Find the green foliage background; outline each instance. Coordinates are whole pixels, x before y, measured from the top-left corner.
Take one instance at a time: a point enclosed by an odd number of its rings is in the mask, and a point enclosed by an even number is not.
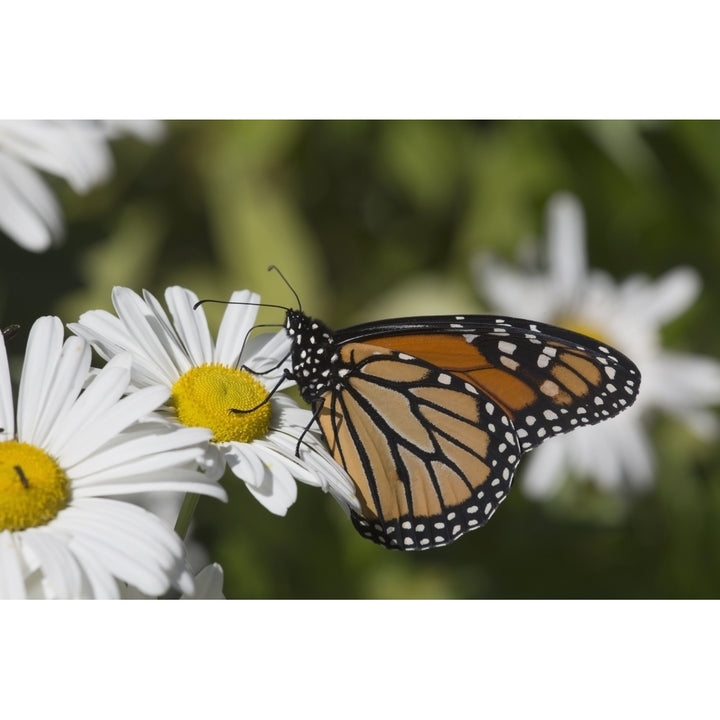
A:
[[[252,287],[268,302],[292,304],[290,292],[266,266],[277,263],[299,293],[305,310],[337,327],[377,317],[405,314],[484,311],[470,271],[475,254],[486,250],[512,259],[521,242],[542,235],[544,205],[553,191],[571,190],[586,208],[590,265],[608,270],[619,279],[634,272],[656,277],[680,263],[696,266],[704,280],[704,293],[690,311],[665,329],[665,343],[674,349],[720,356],[717,318],[720,307],[720,124],[715,122],[545,121],[191,121],[169,123],[166,141],[152,147],[128,138],[114,143],[117,171],[111,182],[80,198],[59,181],[56,188],[67,217],[65,243],[43,255],[32,255],[0,237],[0,321],[22,323],[20,348],[35,317],[53,312],[69,323],[85,310],[110,307],[112,285],[146,288],[161,297],[166,286],[180,283],[204,297],[226,298],[233,289]],[[584,483],[569,483],[553,501],[531,503],[517,488],[486,528],[468,535],[450,547],[425,553],[391,553],[360,538],[330,496],[301,484],[298,501],[284,518],[274,517],[252,499],[242,483],[226,475],[229,504],[201,499],[193,532],[225,570],[228,598],[587,598],[719,597],[720,593],[720,457],[716,444],[702,443],[675,422],[659,416],[653,426],[658,472],[653,490],[639,495],[606,496]],[[282,312],[262,310],[261,322],[282,322]],[[216,326],[223,309],[207,309]]]

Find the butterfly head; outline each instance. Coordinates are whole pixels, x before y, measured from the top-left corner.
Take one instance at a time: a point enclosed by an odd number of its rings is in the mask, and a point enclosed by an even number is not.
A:
[[[291,359],[293,376],[304,400],[311,404],[319,400],[336,379],[340,355],[331,330],[323,323],[307,316],[302,311],[289,309],[286,314],[285,329],[292,341]]]

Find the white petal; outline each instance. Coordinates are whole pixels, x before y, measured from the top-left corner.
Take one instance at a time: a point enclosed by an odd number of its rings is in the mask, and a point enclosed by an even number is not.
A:
[[[648,374],[653,373],[648,380],[653,382],[653,403],[671,414],[675,408],[702,407],[720,403],[720,363],[712,358],[687,353],[663,352],[657,354]]]
[[[3,121],[1,129],[3,135],[0,139],[6,152],[11,151],[16,157],[45,171],[62,177],[79,193],[85,192],[95,185],[107,179],[114,169],[114,164],[101,128],[93,122],[85,121]]]
[[[0,228],[23,248],[35,252],[45,251],[51,246],[53,238],[61,237],[64,227],[60,208],[54,196],[47,185],[35,171],[11,158],[0,155]]]
[[[250,330],[254,325],[258,310],[257,306],[250,304],[229,304],[226,309],[218,333],[215,354],[215,361],[232,367],[240,357]],[[259,303],[260,295],[246,290],[233,292],[230,299],[230,303]]]
[[[116,599],[120,597],[120,593],[117,581],[107,567],[97,555],[93,546],[71,538],[68,543],[69,548],[77,560],[83,571],[84,581],[89,587],[78,596],[97,599]]]
[[[103,422],[105,414],[110,411],[127,388],[129,379],[131,358],[127,353],[115,357],[95,376],[88,387],[66,413],[62,424],[55,425],[45,441],[44,448],[59,459],[66,443],[77,443],[79,430],[87,426],[93,428]]]
[[[14,532],[4,531],[0,533],[0,598],[9,599],[22,599],[26,598],[26,592],[20,554],[16,544]]]
[[[561,192],[551,196],[547,206],[547,242],[550,279],[557,304],[561,306],[573,302],[578,292],[582,291],[587,269],[587,263],[585,249],[585,231],[584,212],[582,206],[575,196],[566,192]]]
[[[64,342],[51,385],[47,390],[44,401],[43,408],[33,433],[34,443],[40,446],[44,446],[55,425],[63,422],[66,414],[79,395],[88,377],[88,373],[90,368],[91,352],[90,346],[83,340],[77,337],[70,337]]]
[[[259,486],[262,482],[264,475],[264,469],[262,463],[250,446],[244,443],[228,442],[221,445],[224,457],[231,470],[235,475],[246,483]]]
[[[556,305],[550,281],[544,277],[522,273],[511,270],[504,264],[496,261],[485,255],[480,255],[472,262],[477,278],[477,287],[481,296],[487,299],[494,311],[516,317],[524,317],[528,315],[528,308],[532,308],[533,319],[547,321],[555,315]]]
[[[192,306],[199,300],[194,292],[175,286],[167,288],[165,298],[176,328],[191,362],[195,366],[213,362],[214,356],[214,351],[212,338],[204,311],[201,306],[195,311]]]
[[[267,333],[250,337],[243,352],[243,364],[247,365],[249,369],[256,373],[265,373],[257,377],[269,390],[273,388],[286,369],[290,369],[290,354],[292,342],[286,332],[283,330],[273,334]],[[294,383],[290,381],[282,387],[288,387]]]
[[[100,122],[102,128],[105,134],[109,139],[113,140],[126,135],[131,135],[147,143],[156,143],[161,141],[166,135],[164,123],[162,121],[145,119],[139,120],[122,119],[120,120],[104,120]]]
[[[107,361],[113,356],[124,349],[133,350],[132,344],[135,342],[122,321],[116,316],[104,310],[92,310],[81,314],[78,323],[68,323],[67,327],[74,333],[90,342],[96,344],[97,350],[101,357]]]
[[[565,455],[561,444],[556,441],[549,441],[532,451],[521,466],[521,486],[525,495],[532,499],[541,499],[552,497],[559,490],[566,475]]]
[[[690,307],[698,297],[701,287],[700,277],[695,269],[688,267],[678,267],[667,272],[653,283],[642,276],[635,276],[626,280],[621,289],[623,302],[631,305],[631,310],[636,322],[651,326],[658,327],[677,317]]]
[[[138,390],[116,402],[109,408],[102,408],[102,413],[90,407],[86,421],[79,426],[75,435],[67,440],[57,457],[64,467],[70,468],[76,463],[84,459],[127,427],[159,407],[169,396],[169,389],[162,385]],[[99,376],[84,393],[81,399],[90,392],[98,381]]]
[[[194,447],[188,447],[170,451],[160,452],[142,456],[135,456],[129,453],[124,461],[109,465],[104,462],[105,458],[101,458],[101,463],[94,463],[95,457],[91,455],[90,459],[69,468],[68,474],[77,482],[78,487],[90,484],[97,484],[120,479],[131,479],[134,475],[151,477],[154,472],[159,472],[170,469],[178,470],[182,467],[191,467],[202,454],[201,449]]]
[[[247,484],[248,489],[261,504],[272,513],[282,516],[286,515],[288,508],[297,500],[297,485],[292,475],[278,456],[261,447],[255,449],[263,462],[264,474],[260,484]]]
[[[174,332],[166,330],[168,323],[166,318],[159,318],[140,297],[127,288],[115,287],[112,294],[114,305],[119,316],[130,330],[139,346],[143,348],[142,352],[133,351],[133,355],[160,378],[163,384],[170,386],[185,372],[190,368],[190,363]]]
[[[156,470],[151,473],[124,477],[119,474],[117,478],[106,478],[101,481],[96,478],[92,478],[88,481],[77,482],[73,487],[73,497],[78,498],[133,495],[140,493],[193,493],[205,495],[226,502],[227,494],[223,487],[215,480],[197,471],[180,468],[173,468],[166,470]]]
[[[76,559],[65,543],[57,538],[53,532],[46,527],[28,529],[21,534],[21,540],[25,555],[30,551],[35,555],[43,576],[43,584],[46,596],[61,599],[68,599],[80,597],[82,586],[82,573]]]
[[[181,599],[225,599],[223,592],[223,587],[224,575],[222,567],[218,563],[214,563],[203,568],[195,577],[195,590],[193,596],[183,595]]]
[[[160,519],[143,509],[127,503],[97,498],[76,499],[72,505],[58,515],[53,525],[73,538],[71,548],[79,547],[94,555],[117,578],[133,585],[148,595],[161,595],[185,573],[182,563],[183,547],[179,539]]]
[[[139,425],[140,431],[134,427],[132,432],[123,433],[114,437],[98,451],[73,466],[70,473],[73,478],[82,478],[112,468],[125,465],[128,461],[146,457],[158,457],[175,450],[191,450],[192,456],[199,456],[202,450],[199,446],[211,440],[212,432],[205,428],[180,428],[170,432],[166,426],[147,424]]]
[[[62,349],[63,327],[59,318],[48,316],[37,319],[30,330],[22,372],[18,397],[17,423],[19,440],[33,443],[35,429],[40,421],[48,389],[52,383],[56,365]]]

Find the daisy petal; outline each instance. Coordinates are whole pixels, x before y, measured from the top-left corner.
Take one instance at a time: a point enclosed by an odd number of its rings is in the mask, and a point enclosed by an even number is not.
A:
[[[587,269],[587,264],[584,240],[585,233],[584,212],[582,206],[576,198],[570,193],[561,192],[554,194],[548,202],[547,213],[547,237],[550,279],[553,286],[553,294],[557,299],[558,304],[566,304],[573,301],[583,282]]]
[[[200,365],[213,362],[214,356],[214,351],[212,339],[205,314],[201,307],[196,310],[192,306],[199,300],[195,294],[182,288],[176,286],[166,289],[165,298],[185,349],[193,365]]]
[[[202,569],[195,577],[195,589],[193,595],[183,595],[181,599],[225,599],[223,592],[224,573],[222,568],[217,562]]]
[[[89,386],[68,409],[64,416],[62,424],[54,427],[44,446],[53,454],[59,456],[66,443],[74,441],[78,443],[77,436],[80,428],[87,427],[94,428],[107,411],[114,406],[127,388],[130,372],[130,355],[117,355],[95,376]],[[86,438],[81,438],[81,442]]]
[[[148,595],[161,595],[169,589],[167,572],[175,583],[184,570],[179,563],[183,553],[182,544],[175,534],[155,516],[141,508],[123,502],[96,498],[83,498],[62,512],[56,520],[57,528],[71,534],[74,544],[84,548],[102,562],[114,576],[136,587]]]
[[[64,226],[59,205],[46,183],[35,171],[12,158],[0,155],[0,207],[4,208],[0,216],[0,229],[25,249],[34,252],[42,252],[50,247],[53,239],[62,236]]]
[[[200,445],[209,441],[213,435],[206,428],[180,428],[172,430],[162,425],[153,425],[149,424],[141,424],[142,430],[125,433],[104,445],[101,449],[74,465],[71,474],[76,479],[103,472],[110,468],[124,467],[128,457],[139,459],[149,457],[176,450],[185,450],[192,447],[192,453],[196,456],[201,453]],[[165,465],[173,464],[162,460],[158,460]]]
[[[31,442],[34,437],[35,428],[40,421],[40,415],[44,406],[45,397],[52,382],[56,364],[61,352],[63,331],[62,324],[58,318],[47,316],[38,319],[33,325],[29,334],[26,353],[18,395],[18,409],[17,413],[18,439],[24,441]]]
[[[215,480],[207,478],[204,474],[193,470],[174,468],[170,470],[156,470],[151,473],[134,475],[129,477],[108,478],[91,482],[78,481],[73,493],[74,497],[81,498],[104,496],[113,496],[134,495],[140,493],[152,493],[171,492],[194,493],[216,498],[222,502],[227,502],[227,493]]]
[[[264,373],[258,377],[269,390],[273,388],[286,369],[290,369],[290,354],[292,341],[284,330],[275,334],[266,333],[248,338],[243,355],[247,356],[246,365],[255,373]],[[289,387],[295,384],[294,380],[288,380],[284,388]]]
[[[22,566],[21,557],[14,534],[8,531],[0,532],[0,598],[11,599],[22,599],[26,598],[26,592]]]
[[[233,473],[247,484],[260,485],[264,477],[265,472],[262,463],[252,449],[247,445],[235,442],[223,443],[223,453],[228,465]]]
[[[36,563],[42,570],[44,577],[45,596],[61,599],[80,597],[82,585],[82,574],[79,566],[70,549],[62,543],[58,543],[46,527],[30,529],[22,535],[22,542],[24,554],[31,552],[36,558]]]
[[[158,408],[170,396],[166,387],[157,386],[150,388],[143,388],[116,402],[109,408],[104,408],[102,413],[103,423],[98,423],[93,419],[101,413],[90,410],[89,416],[74,435],[64,443],[58,454],[60,460],[65,467],[69,468],[95,451],[115,435],[143,416]],[[80,399],[81,400],[91,391],[97,381],[96,379]]]
[[[144,364],[153,371],[163,384],[172,385],[176,379],[190,367],[190,363],[184,353],[175,333],[169,334],[163,331],[168,322],[166,317],[158,317],[141,298],[127,288],[117,287],[113,289],[113,303],[119,316],[127,327],[131,328],[136,342],[143,349],[141,357]]]
[[[79,597],[85,597],[97,599],[118,599],[120,595],[118,583],[106,566],[97,555],[92,546],[88,546],[84,541],[73,538],[69,541],[68,546],[82,568],[84,580],[88,587]]]
[[[257,315],[257,308],[252,303],[258,304],[260,298],[258,294],[246,290],[233,292],[231,297],[228,305],[222,319],[217,338],[215,353],[215,361],[231,367],[237,364],[238,358],[240,357],[249,332],[253,326]]]
[[[278,461],[278,457],[261,446],[254,449],[263,462],[263,473],[260,483],[246,484],[249,490],[264,507],[274,514],[284,516],[289,508],[297,500],[297,485],[294,478],[283,463]]]
[[[43,446],[54,425],[63,421],[64,417],[80,393],[87,378],[91,360],[91,348],[85,341],[77,337],[70,337],[65,341],[56,367],[51,386],[47,389],[41,416],[33,432],[34,443]]]

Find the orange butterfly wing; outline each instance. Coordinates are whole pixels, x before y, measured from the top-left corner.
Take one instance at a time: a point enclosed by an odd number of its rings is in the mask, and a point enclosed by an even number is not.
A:
[[[360,534],[388,547],[411,550],[446,545],[468,531],[485,524],[509,490],[520,455],[551,436],[612,417],[634,402],[641,382],[637,366],[619,352],[578,333],[531,321],[487,316],[446,316],[385,320],[335,331],[299,311],[289,310],[285,323],[292,340],[293,375],[304,399],[310,402],[333,455],[354,480],[362,512],[351,516]]]

